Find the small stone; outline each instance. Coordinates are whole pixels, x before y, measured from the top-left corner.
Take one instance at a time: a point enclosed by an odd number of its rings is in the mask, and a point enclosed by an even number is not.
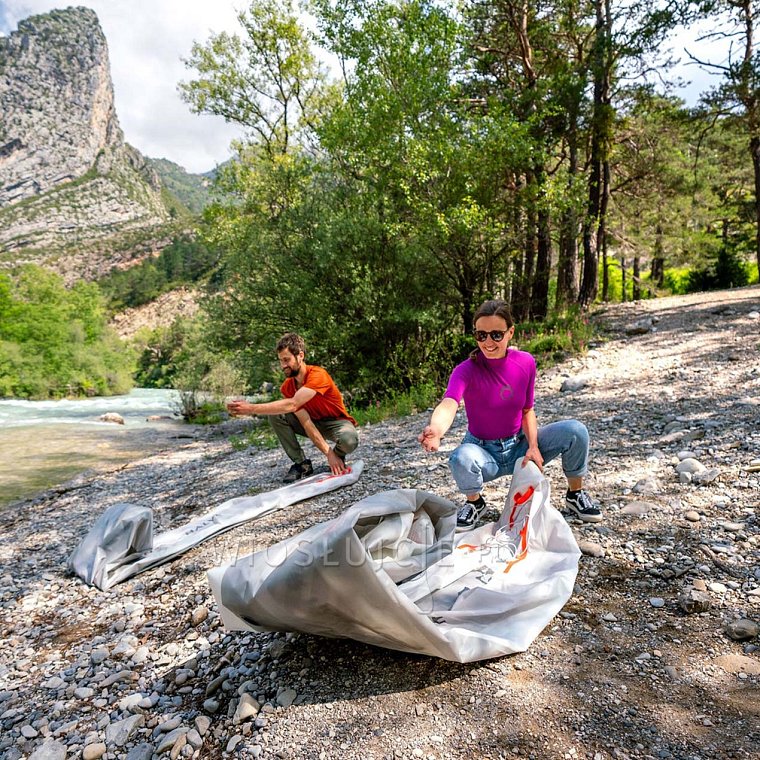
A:
[[[712,582],[707,585],[709,590],[715,593],[724,593],[727,591],[727,587],[723,584],[718,582]]]
[[[105,754],[107,748],[105,743],[99,742],[85,746],[82,753],[83,760],[97,760]]]
[[[649,598],[649,602],[651,606],[657,608],[661,608],[665,606],[665,599],[657,597]]]
[[[687,614],[692,614],[704,612],[710,609],[711,605],[711,600],[709,595],[703,590],[694,588],[687,591],[679,597],[679,605]]]
[[[110,653],[108,647],[100,647],[91,652],[91,659],[92,663],[97,665],[103,663],[109,657]]]
[[[633,486],[632,491],[638,494],[647,494],[649,495],[659,493],[662,489],[660,484],[653,478],[650,477],[641,479]]]
[[[567,378],[562,382],[560,389],[561,392],[574,392],[583,389],[588,384],[588,380],[586,378],[579,376]]]
[[[247,693],[242,695],[238,703],[233,719],[233,724],[237,725],[246,720],[257,715],[260,709],[260,703],[251,695]]]
[[[231,737],[228,742],[226,746],[226,751],[229,753],[234,752],[239,743],[243,740],[243,735],[236,735]]]
[[[604,548],[600,544],[585,540],[578,543],[578,547],[583,555],[599,558],[603,558],[606,553]]]
[[[64,760],[66,756],[66,746],[58,741],[47,740],[40,746],[35,749],[33,753],[29,756],[29,760]]]
[[[111,745],[122,746],[126,744],[136,730],[144,725],[145,720],[143,715],[138,714],[117,722],[109,724],[106,728],[106,743]]]
[[[201,737],[205,736],[211,724],[211,719],[206,716],[202,715],[198,715],[195,719],[195,726],[199,733]]]
[[[203,743],[203,739],[199,733],[196,729],[191,729],[187,732],[186,736],[188,744],[195,749],[197,749],[201,747]]]
[[[203,709],[207,712],[211,713],[215,713],[219,710],[219,706],[220,706],[218,701],[214,699],[208,699],[203,702]]]
[[[675,468],[677,473],[689,473],[693,475],[706,469],[704,465],[696,459],[692,458],[686,458],[679,463]]]
[[[174,746],[180,739],[184,739],[188,729],[185,727],[179,727],[163,735],[160,740],[155,750],[156,754],[161,754],[169,750],[173,750]],[[184,740],[181,745],[184,745]]]
[[[291,688],[285,688],[282,692],[278,694],[276,700],[279,705],[284,707],[288,707],[292,705],[297,696],[297,692]]]
[[[208,610],[204,605],[200,605],[194,609],[191,615],[191,623],[193,626],[197,626],[206,620],[208,616]]]
[[[757,637],[760,630],[760,626],[755,622],[749,619],[744,618],[729,622],[725,628],[726,634],[732,639],[738,641],[743,641]]]
[[[684,517],[687,521],[694,522],[700,522],[701,518],[700,514],[694,510],[690,510],[684,513]]]
[[[151,760],[153,753],[153,749],[152,745],[146,743],[142,743],[132,748],[128,753],[125,760]]]
[[[620,510],[622,514],[627,514],[639,516],[645,516],[650,510],[655,509],[657,505],[651,502],[643,501],[633,501]]]
[[[21,733],[24,738],[29,739],[35,738],[39,733],[30,725],[24,725],[21,729]]]

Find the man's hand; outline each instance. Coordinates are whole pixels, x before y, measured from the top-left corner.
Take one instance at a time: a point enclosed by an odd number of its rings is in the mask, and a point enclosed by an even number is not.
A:
[[[538,447],[536,446],[528,449],[523,459],[522,467],[525,467],[528,461],[533,461],[542,472],[543,468],[544,460]]]
[[[422,433],[418,436],[418,440],[426,451],[435,452],[439,449],[442,437],[429,425],[423,429]]]
[[[349,471],[344,462],[334,451],[331,447],[327,452],[326,456],[328,464],[333,475],[340,475]]]
[[[242,400],[235,400],[226,404],[226,407],[229,413],[233,416],[247,416],[255,414],[255,405]]]

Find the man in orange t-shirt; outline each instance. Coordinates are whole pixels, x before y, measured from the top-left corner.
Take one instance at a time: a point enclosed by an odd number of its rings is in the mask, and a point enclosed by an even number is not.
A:
[[[344,457],[356,449],[359,439],[355,419],[348,414],[341,394],[328,372],[320,366],[305,364],[305,342],[297,333],[285,333],[277,343],[277,352],[281,368],[286,378],[281,387],[283,399],[260,404],[238,401],[228,402],[227,407],[231,415],[267,415],[281,445],[293,463],[283,482],[292,483],[313,473],[312,461],[306,458],[297,436],[308,436],[317,448],[326,456],[328,465],[333,474],[341,474],[347,471]],[[334,447],[330,447],[325,439],[335,442]]]

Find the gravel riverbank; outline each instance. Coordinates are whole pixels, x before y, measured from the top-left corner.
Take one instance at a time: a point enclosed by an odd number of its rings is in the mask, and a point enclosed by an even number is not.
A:
[[[587,485],[606,511],[601,525],[571,523],[584,553],[573,598],[525,653],[467,666],[303,634],[228,633],[222,627],[205,576],[206,569],[268,545],[332,517],[367,494],[399,487],[421,488],[457,500],[445,460],[466,424],[460,418],[438,454],[425,454],[415,440],[427,414],[364,427],[358,452],[367,467],[358,483],[270,514],[210,541],[171,562],[102,593],[66,573],[65,560],[104,508],[121,500],[152,506],[159,530],[174,527],[233,496],[272,490],[288,467],[279,451],[233,451],[222,429],[175,441],[166,449],[106,474],[83,476],[0,513],[2,577],[0,589],[0,756],[4,758],[233,758],[537,758],[673,758],[760,758],[760,287],[737,290],[607,307],[599,316],[608,338],[589,352],[541,374],[536,393],[539,423],[574,416],[588,424],[592,437],[592,473]],[[546,467],[557,506],[565,485],[557,462]],[[506,495],[507,482],[487,486],[486,499],[495,504]]]

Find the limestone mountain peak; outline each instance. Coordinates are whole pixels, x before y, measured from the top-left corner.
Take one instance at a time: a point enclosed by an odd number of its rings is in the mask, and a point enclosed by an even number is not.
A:
[[[107,42],[95,11],[82,7],[71,7],[25,18],[14,32],[0,39],[0,257],[0,265],[32,261],[53,268],[70,281],[95,278],[115,267],[124,267],[168,243],[186,209],[163,188],[155,170],[138,151],[126,144],[116,113]]]
[[[91,168],[101,150],[122,146],[123,137],[115,111],[107,44],[96,14],[91,9],[76,7],[34,16],[20,22],[17,31],[0,40],[0,111],[4,114],[0,127],[0,206],[43,193],[60,184],[80,177]]]

